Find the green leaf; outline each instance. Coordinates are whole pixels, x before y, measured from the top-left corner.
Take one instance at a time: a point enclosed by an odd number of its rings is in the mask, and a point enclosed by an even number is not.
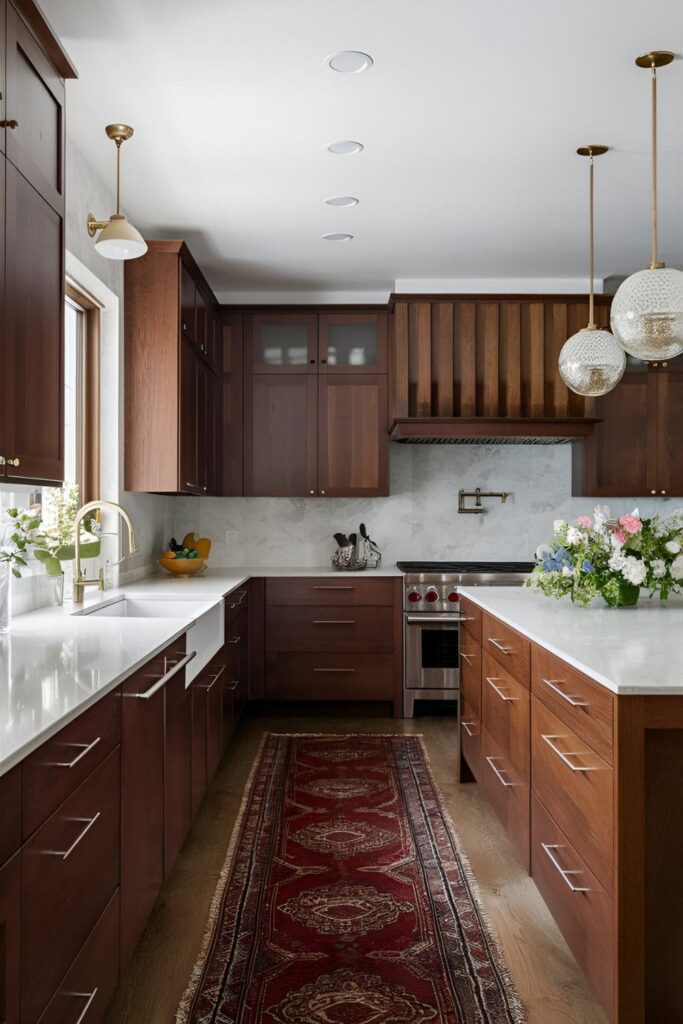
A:
[[[13,566],[12,570],[12,574],[17,578],[21,578],[21,573],[19,569]]]

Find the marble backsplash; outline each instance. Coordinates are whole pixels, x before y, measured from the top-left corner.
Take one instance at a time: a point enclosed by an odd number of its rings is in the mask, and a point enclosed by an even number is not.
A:
[[[542,446],[419,446],[391,445],[391,497],[370,499],[282,498],[180,498],[174,500],[174,534],[180,538],[189,530],[213,540],[211,562],[217,566],[318,566],[327,564],[334,548],[333,532],[355,532],[362,520],[383,552],[384,565],[399,560],[528,560],[539,543],[551,537],[553,520],[591,512],[598,499],[571,497],[571,449],[570,445]],[[513,492],[504,505],[497,499],[488,499],[486,515],[457,514],[459,489],[476,489]],[[670,510],[683,504],[683,499],[636,499],[625,497],[608,502],[616,515],[639,507],[642,514]]]

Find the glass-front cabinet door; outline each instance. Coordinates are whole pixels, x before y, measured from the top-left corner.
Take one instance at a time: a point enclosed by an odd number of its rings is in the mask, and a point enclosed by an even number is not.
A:
[[[318,368],[317,339],[317,316],[313,314],[280,313],[264,314],[251,315],[247,320],[247,335],[252,371],[258,373],[316,373]]]
[[[387,316],[382,313],[336,313],[334,314],[320,314],[319,319],[319,349],[321,373],[387,373]]]

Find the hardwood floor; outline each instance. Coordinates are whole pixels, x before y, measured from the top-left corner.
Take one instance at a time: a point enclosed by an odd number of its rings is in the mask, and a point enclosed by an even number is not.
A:
[[[223,762],[205,798],[172,875],[161,894],[107,1016],[107,1024],[171,1024],[200,948],[210,903],[245,786],[263,732],[399,732],[423,734],[432,769],[476,875],[493,930],[501,942],[512,975],[528,1015],[528,1024],[606,1024],[605,1015],[592,995],[533,883],[521,868],[502,829],[474,783],[462,787],[456,780],[457,733],[454,716],[421,716],[411,720],[394,720],[385,705],[332,705],[292,714],[292,705],[248,712],[231,742]]]

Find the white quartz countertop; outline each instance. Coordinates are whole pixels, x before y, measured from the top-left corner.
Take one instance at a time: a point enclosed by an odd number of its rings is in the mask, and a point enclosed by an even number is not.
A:
[[[665,602],[643,595],[635,608],[609,608],[604,603],[594,602],[587,608],[545,596],[526,587],[463,587],[460,592],[485,610],[552,652],[616,694],[623,695],[683,695],[683,597],[674,597]]]
[[[74,606],[67,601],[63,607],[42,609],[13,618],[9,634],[0,634],[0,776],[6,772],[192,626],[193,618],[187,614],[161,618],[121,618],[73,614]],[[86,595],[85,610],[125,595],[135,597],[179,597],[201,602],[196,611],[218,601],[253,577],[356,576],[363,578],[402,575],[396,567],[353,573],[339,572],[328,566],[317,568],[266,567],[210,569],[200,576],[182,579],[159,573],[112,591]]]

